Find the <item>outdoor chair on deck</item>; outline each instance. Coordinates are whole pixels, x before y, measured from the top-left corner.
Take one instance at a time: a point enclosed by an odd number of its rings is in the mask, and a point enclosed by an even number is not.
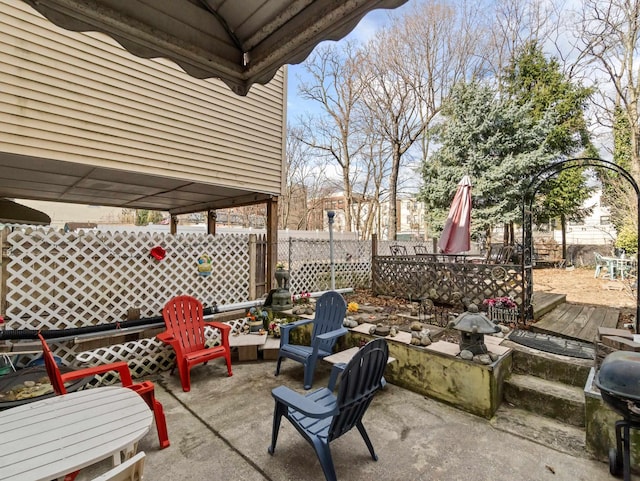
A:
[[[122,386],[133,390],[142,397],[154,414],[160,447],[162,449],[170,445],[163,408],[162,404],[155,398],[154,385],[151,381],[133,382],[128,364],[122,361],[86,368],[79,369],[69,372],[61,373],[50,349],[42,334],[38,333],[43,349],[43,355],[46,371],[54,391],[58,395],[66,394],[65,382],[77,380],[114,371],[118,372]]]
[[[416,255],[424,255],[429,254],[427,247],[423,245],[415,245],[414,247],[414,251]]]
[[[275,375],[279,374],[281,363],[285,357],[304,364],[304,389],[311,389],[317,361],[332,354],[333,348],[338,338],[349,332],[342,326],[346,313],[346,303],[342,295],[334,291],[330,291],[323,294],[317,301],[314,319],[304,319],[291,323],[280,325],[281,339]],[[313,323],[310,346],[290,344],[290,332],[293,328]]]
[[[284,386],[280,386],[272,391],[275,403],[272,432],[272,440],[268,451],[272,456],[275,450],[281,419],[283,415],[312,446],[316,452],[327,481],[337,480],[329,445],[333,441],[349,431],[355,426],[360,433],[374,461],[378,459],[364,426],[362,419],[374,396],[383,385],[383,375],[388,359],[388,347],[385,339],[379,338],[368,343],[356,353],[346,366],[342,365],[335,366],[330,378],[334,379],[342,371],[336,396],[330,387],[318,389],[304,396]]]
[[[510,262],[513,254],[513,246],[505,245],[491,245],[487,254],[486,263],[489,264],[506,264]]]
[[[594,277],[597,278],[600,276],[603,267],[607,269],[608,272],[609,268],[610,268],[609,264],[603,257],[600,253],[596,252],[594,252],[595,264],[595,270]]]
[[[391,255],[396,256],[406,256],[407,254],[407,250],[405,246],[399,245],[391,245],[390,248]]]
[[[228,376],[232,376],[231,357],[229,338],[231,327],[221,322],[213,321],[204,321],[202,303],[193,297],[184,295],[173,298],[163,307],[163,316],[166,327],[166,331],[157,335],[158,339],[174,348],[176,359],[170,374],[172,375],[177,365],[184,393],[190,391],[190,371],[193,366],[202,363],[206,363],[210,360],[221,357],[225,359],[228,372]],[[219,329],[221,338],[221,345],[209,347],[205,346],[205,325]]]

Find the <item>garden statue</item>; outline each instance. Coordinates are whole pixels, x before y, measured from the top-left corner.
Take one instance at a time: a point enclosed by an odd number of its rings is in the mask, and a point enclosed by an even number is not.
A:
[[[278,284],[278,287],[269,293],[265,307],[269,307],[274,311],[282,311],[290,309],[293,307],[291,295],[289,288],[289,282],[290,276],[289,271],[284,269],[284,265],[279,263],[274,274],[275,277]]]

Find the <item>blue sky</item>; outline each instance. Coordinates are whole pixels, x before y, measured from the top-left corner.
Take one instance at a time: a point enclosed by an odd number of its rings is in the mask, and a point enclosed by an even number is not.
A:
[[[397,9],[391,10],[380,9],[371,11],[363,18],[352,32],[340,42],[348,39],[355,40],[360,43],[365,43],[370,39],[374,37],[378,29],[387,23],[391,15],[395,16],[399,15],[413,4],[415,0],[409,0],[407,3]],[[298,118],[308,111],[316,111],[319,109],[312,103],[298,97],[298,87],[301,78],[304,78],[305,74],[304,67],[300,64],[288,66],[288,87],[287,110],[288,123],[295,123]]]

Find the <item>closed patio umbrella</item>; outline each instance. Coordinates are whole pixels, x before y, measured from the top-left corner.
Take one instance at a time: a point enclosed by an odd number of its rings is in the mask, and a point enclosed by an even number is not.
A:
[[[458,184],[457,190],[451,205],[450,210],[438,243],[439,251],[446,254],[455,254],[468,251],[470,250],[470,233],[471,211],[471,182],[470,177],[465,175]]]

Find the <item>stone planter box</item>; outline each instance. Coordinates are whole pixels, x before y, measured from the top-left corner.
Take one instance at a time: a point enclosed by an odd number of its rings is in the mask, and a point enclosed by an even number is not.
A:
[[[592,368],[585,386],[586,445],[587,450],[596,458],[608,462],[608,455],[610,447],[615,447],[616,440],[615,431],[615,422],[622,419],[622,416],[614,411],[603,401],[601,396],[594,384],[595,368]],[[631,467],[632,471],[640,472],[640,430],[632,429],[630,439]]]
[[[389,345],[390,355],[397,360],[388,365],[384,377],[390,382],[396,385],[446,403],[473,414],[487,418],[492,418],[503,399],[503,381],[511,370],[512,358],[510,350],[490,365],[483,365],[464,360],[454,355],[458,350],[458,345],[449,343],[438,343],[441,350],[432,350],[390,340]],[[372,340],[372,336],[351,331],[340,341],[341,349],[357,346]],[[448,344],[450,348],[450,353],[444,352]]]

